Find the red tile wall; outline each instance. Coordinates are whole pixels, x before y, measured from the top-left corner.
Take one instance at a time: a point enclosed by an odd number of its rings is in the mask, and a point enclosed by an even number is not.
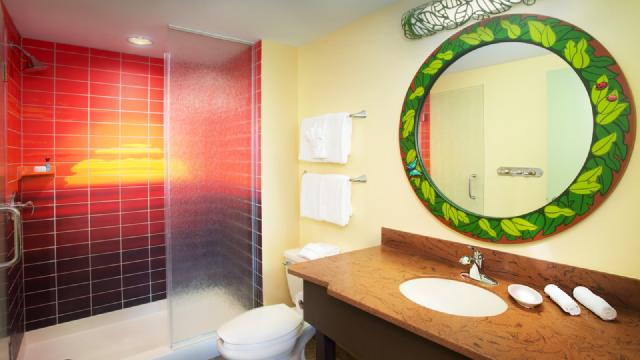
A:
[[[263,290],[262,267],[262,228],[261,224],[262,218],[261,189],[261,88],[262,74],[261,70],[262,66],[262,42],[258,41],[252,48],[253,56],[253,77],[254,87],[253,105],[255,126],[253,130],[255,135],[253,147],[255,151],[253,155],[255,157],[254,168],[254,188],[255,196],[254,203],[256,211],[254,215],[256,223],[253,228],[255,238],[256,254],[254,261],[254,306],[258,307],[263,305]]]
[[[18,190],[17,169],[21,164],[21,66],[23,59],[21,52],[15,47],[7,46],[6,58],[7,74],[7,81],[3,83],[6,100],[0,106],[3,112],[4,118],[2,129],[6,148],[6,157],[0,155],[4,163],[5,185],[5,199],[9,199]],[[7,298],[1,301],[8,303],[8,312],[7,331],[11,338],[10,343],[12,358],[16,358],[21,343],[24,330],[24,287],[22,261],[8,269],[6,278],[7,282],[0,285],[7,289],[6,294]],[[2,20],[6,42],[10,44],[21,44],[21,37],[2,2]],[[12,257],[14,249],[13,242],[13,225],[9,221],[5,230],[5,248],[9,249],[8,254],[2,256],[2,260]]]
[[[28,168],[44,164],[44,158],[51,158],[56,176],[25,177],[20,181],[22,201],[33,201],[37,207],[33,215],[25,214],[24,260],[26,316],[26,326],[29,330],[166,298],[165,269],[163,162],[163,98],[164,76],[163,59],[154,58],[24,38],[22,44],[25,49],[49,66],[48,70],[22,74],[22,116],[21,149],[22,165]]]

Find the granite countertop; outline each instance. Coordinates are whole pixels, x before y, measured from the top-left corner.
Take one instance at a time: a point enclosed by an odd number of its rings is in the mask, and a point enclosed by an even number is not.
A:
[[[640,358],[640,312],[629,308],[617,307],[618,319],[610,322],[603,321],[584,307],[580,316],[570,316],[564,312],[542,292],[541,288],[533,286],[545,297],[543,303],[534,309],[526,309],[517,304],[508,294],[506,287],[514,281],[505,280],[485,268],[485,272],[500,283],[495,286],[486,286],[475,281],[462,279],[460,273],[468,270],[468,266],[459,266],[402,249],[385,246],[377,246],[317,260],[290,265],[289,273],[326,288],[329,295],[351,305],[464,355],[476,359],[540,359],[544,358],[589,359],[627,359]],[[501,297],[508,305],[507,312],[491,317],[465,317],[450,315],[423,307],[405,298],[399,291],[399,285],[404,281],[420,277],[440,277],[464,281],[486,288]],[[640,296],[636,293],[628,296]]]

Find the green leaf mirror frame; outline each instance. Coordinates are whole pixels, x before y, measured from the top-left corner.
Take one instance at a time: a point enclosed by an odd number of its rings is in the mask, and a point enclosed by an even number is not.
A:
[[[497,243],[521,243],[541,239],[562,231],[584,219],[600,205],[613,190],[622,176],[630,158],[635,137],[636,118],[632,95],[628,84],[619,66],[601,43],[580,28],[556,18],[527,14],[516,14],[494,17],[469,26],[444,41],[423,63],[414,77],[404,99],[399,126],[400,147],[403,165],[411,186],[425,207],[440,221],[451,228],[475,239]],[[576,71],[590,96],[592,108],[594,127],[589,153],[580,171],[569,187],[551,202],[538,209],[516,217],[504,218],[484,216],[472,213],[451,202],[437,187],[425,169],[417,142],[419,116],[428,93],[440,75],[455,61],[469,52],[484,46],[503,42],[520,42],[540,46],[558,55]]]

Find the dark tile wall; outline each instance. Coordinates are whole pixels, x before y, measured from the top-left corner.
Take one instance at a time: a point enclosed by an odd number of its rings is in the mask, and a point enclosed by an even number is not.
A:
[[[253,180],[254,185],[253,194],[254,207],[253,222],[254,251],[255,251],[253,262],[254,292],[254,306],[258,307],[263,305],[263,298],[262,259],[262,225],[261,180],[261,113],[262,53],[262,42],[258,41],[252,48],[253,56],[253,74],[254,90],[253,103],[255,127],[253,129],[254,134],[253,147],[255,150],[252,155],[254,157]]]
[[[26,309],[26,328],[30,330],[166,298],[165,268],[164,211],[163,99],[164,75],[163,60],[159,59],[24,38],[22,43],[26,50],[50,66],[46,71],[22,74],[22,163],[27,168],[44,163],[44,158],[51,158],[56,171],[55,175],[24,178],[21,182],[22,201],[33,201],[36,205],[35,214],[25,214],[24,280]]]

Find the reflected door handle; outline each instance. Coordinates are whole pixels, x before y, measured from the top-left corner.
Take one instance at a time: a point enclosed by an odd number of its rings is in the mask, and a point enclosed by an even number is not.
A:
[[[0,263],[0,269],[4,269],[9,267],[19,262],[22,252],[22,219],[21,215],[20,210],[13,206],[7,205],[0,205],[0,212],[9,213],[14,222],[14,254],[11,260],[6,261]]]
[[[473,189],[472,182],[477,178],[477,174],[471,174],[468,179],[468,197],[474,200],[476,199],[476,197],[473,193]]]

